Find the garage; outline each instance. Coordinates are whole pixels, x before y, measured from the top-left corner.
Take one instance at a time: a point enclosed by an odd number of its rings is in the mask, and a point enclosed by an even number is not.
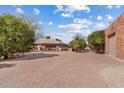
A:
[[[122,13],[117,19],[110,24],[110,26],[106,29],[105,34],[105,53],[113,57],[114,57],[124,60],[124,13]]]
[[[116,55],[116,38],[114,33],[113,35],[109,36],[109,55],[113,56],[114,58]]]

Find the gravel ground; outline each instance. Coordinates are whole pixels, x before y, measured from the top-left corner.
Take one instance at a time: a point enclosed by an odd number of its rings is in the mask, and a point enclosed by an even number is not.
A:
[[[98,87],[96,88],[103,87],[101,88],[108,87],[124,87],[124,72],[123,74],[124,68],[124,63],[104,55],[101,55],[93,53],[76,53],[68,51],[69,52],[34,52],[28,53],[23,57],[14,59],[10,59],[0,63],[0,87],[14,87],[19,88],[23,87],[30,88],[57,88],[74,88],[78,87],[79,88],[84,88],[82,87],[88,88],[92,87],[93,88]]]

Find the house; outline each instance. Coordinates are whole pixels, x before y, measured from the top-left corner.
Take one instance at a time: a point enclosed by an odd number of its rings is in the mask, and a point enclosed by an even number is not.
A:
[[[122,13],[112,24],[108,27],[105,33],[105,53],[109,55],[120,59],[124,59],[124,13]]]
[[[34,50],[45,51],[67,51],[68,49],[68,45],[64,43],[59,39],[50,38],[48,35],[47,37],[36,40],[37,41],[33,44],[33,48]]]

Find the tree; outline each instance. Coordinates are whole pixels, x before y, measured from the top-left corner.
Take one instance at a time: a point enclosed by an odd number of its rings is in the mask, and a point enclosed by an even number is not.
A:
[[[35,39],[35,30],[38,28],[34,26],[36,25],[33,25],[28,21],[27,20],[22,18],[23,17],[17,17],[13,15],[7,14],[4,15],[1,15],[0,18],[0,55],[5,57],[4,58],[4,59],[9,58],[7,57],[11,54],[18,53],[23,53],[29,50],[30,47],[33,43]]]
[[[87,40],[89,44],[89,46],[94,52],[99,53],[103,53],[104,52],[105,40],[105,31],[103,30],[99,31],[96,31],[89,35]]]
[[[80,37],[81,36],[76,35],[74,39],[75,40],[73,40],[69,43],[69,47],[73,49],[72,50],[77,52],[81,52],[82,49],[83,51],[86,46],[86,44],[85,40]]]

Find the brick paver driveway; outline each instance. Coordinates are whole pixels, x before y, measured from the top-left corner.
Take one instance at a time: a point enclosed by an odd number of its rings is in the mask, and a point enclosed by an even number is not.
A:
[[[124,63],[116,60],[104,55],[100,55],[93,53],[83,53],[63,52],[49,52],[45,53],[41,52],[32,52],[23,57],[9,60],[0,63],[0,87],[124,87],[124,72],[123,74],[124,68]]]

